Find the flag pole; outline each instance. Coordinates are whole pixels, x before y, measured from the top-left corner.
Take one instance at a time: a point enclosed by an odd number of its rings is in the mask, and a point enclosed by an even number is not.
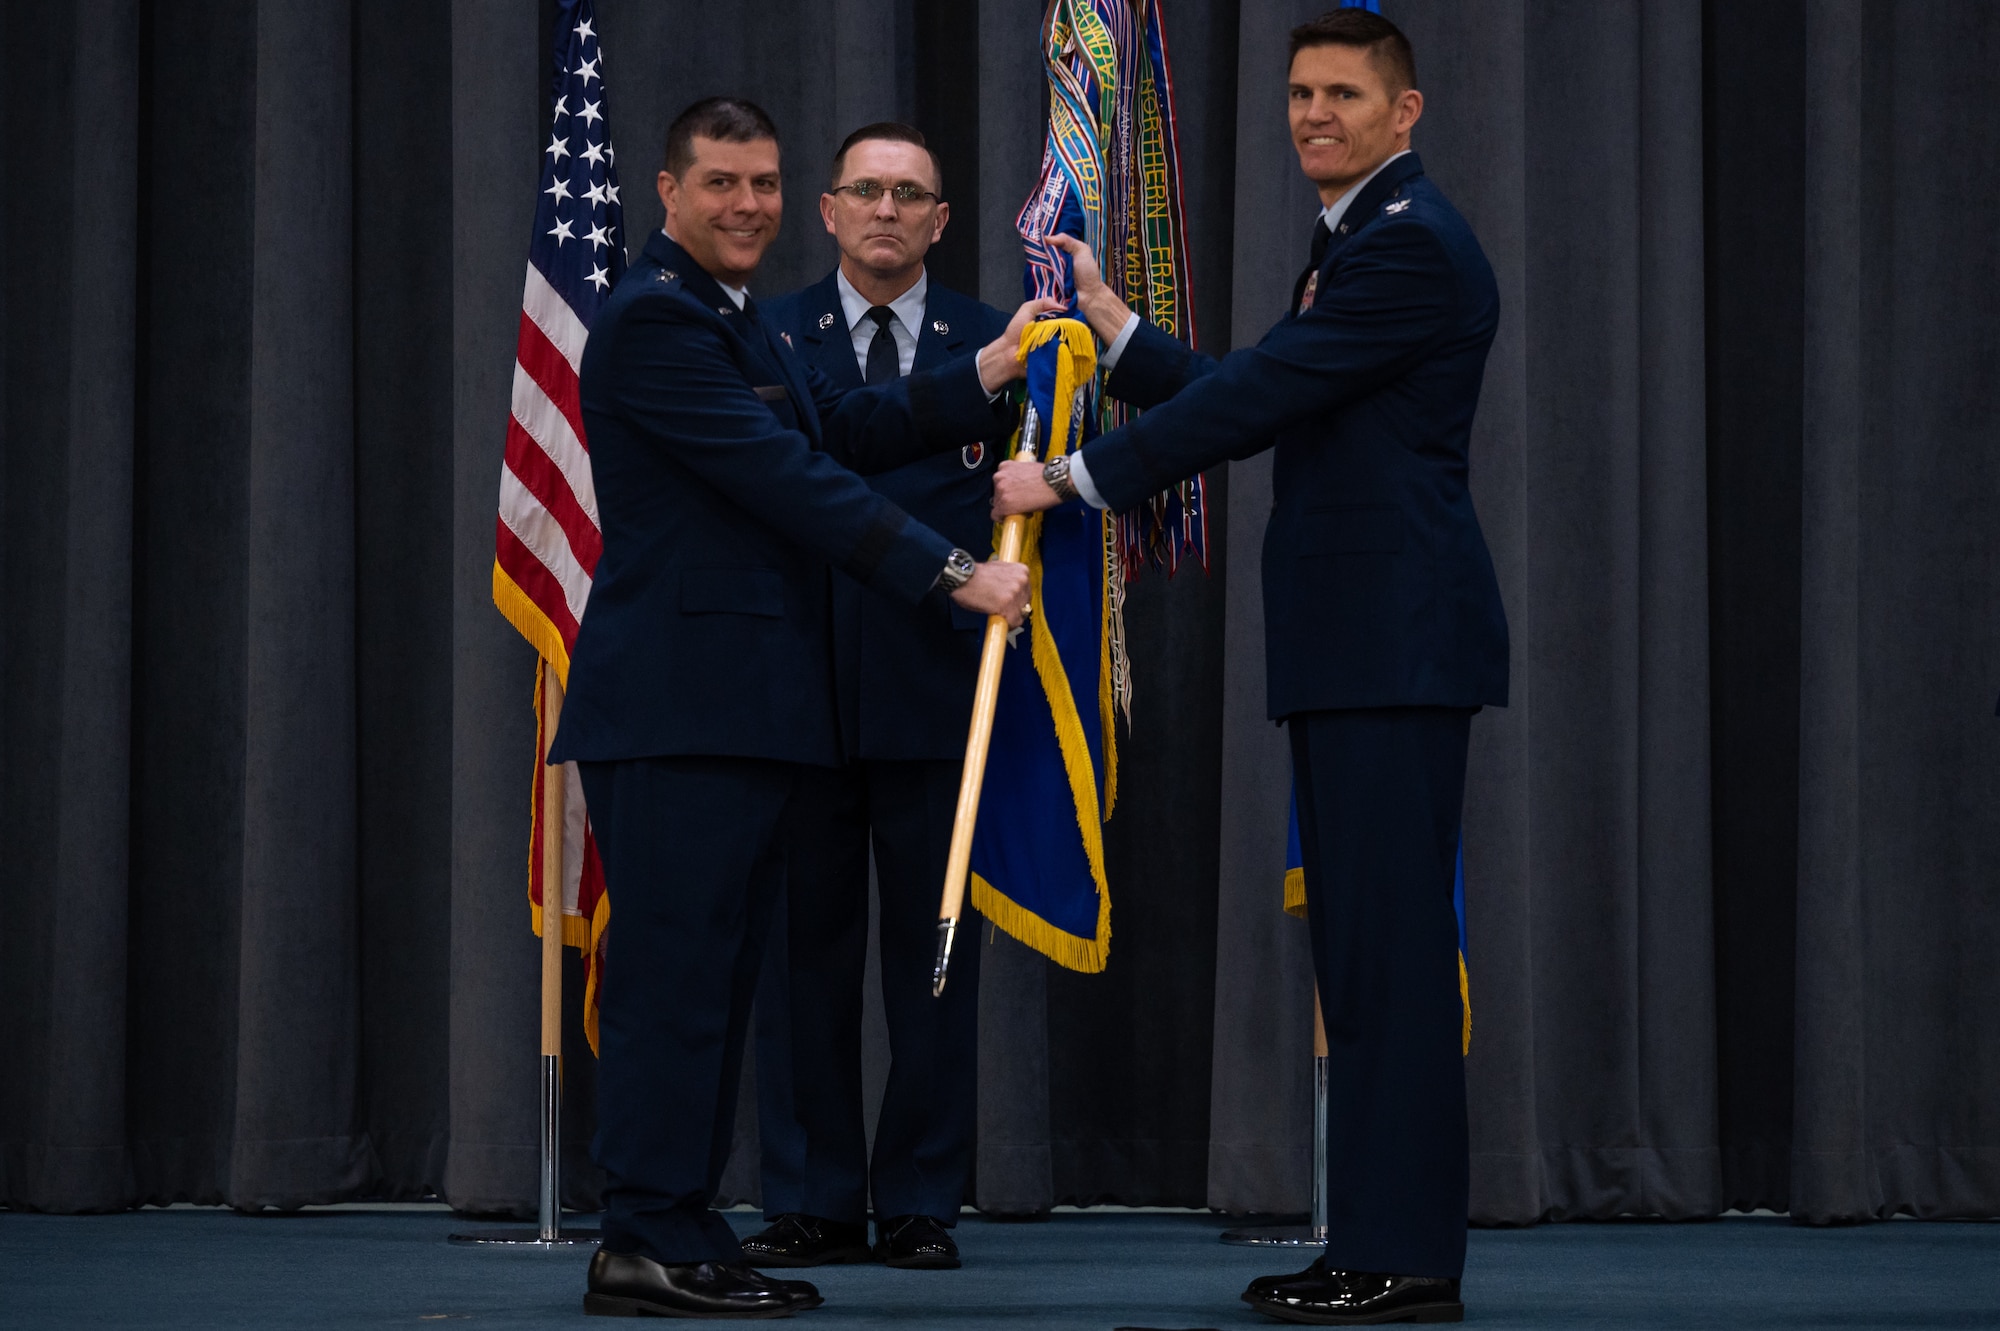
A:
[[[461,1244],[492,1244],[552,1248],[594,1243],[600,1238],[597,1230],[562,1232],[560,1198],[563,908],[567,778],[567,765],[548,765],[547,752],[558,727],[564,694],[554,669],[546,662],[542,665],[540,780],[542,784],[539,855],[542,883],[540,969],[540,1117],[538,1223],[536,1230],[501,1229],[449,1235],[449,1242]]]
[[[1315,985],[1313,1050],[1314,1056],[1314,1172],[1310,1224],[1306,1226],[1290,1225],[1259,1226],[1225,1231],[1221,1236],[1221,1242],[1241,1246],[1300,1247],[1323,1246],[1328,1238],[1328,1131],[1330,1080],[1329,1051],[1319,993]]]
[[[979,810],[984,773],[997,703],[997,692],[1010,629],[1004,616],[992,615],[987,623],[940,907],[932,996],[941,997],[946,985],[952,949],[963,908],[971,848]],[[998,562],[1020,563],[1027,517],[1018,513],[1005,518],[993,557]],[[1033,404],[1025,406],[1020,440],[1013,457],[1031,462],[1037,458],[1039,418]]]
[[[1319,992],[1315,984],[1314,1005],[1314,1052],[1315,1120],[1313,1198],[1311,1221],[1313,1232],[1312,1243],[1323,1244],[1327,1241],[1329,1224],[1328,1135],[1329,1121],[1330,1073],[1329,1050]]]
[[[541,989],[541,1127],[538,1226],[540,1242],[553,1244],[560,1240],[560,1190],[559,1186],[562,1019],[561,987],[567,780],[565,767],[547,764],[547,745],[553,743],[565,694],[554,669],[543,666],[543,750],[541,773],[544,791],[541,846],[542,888]]]

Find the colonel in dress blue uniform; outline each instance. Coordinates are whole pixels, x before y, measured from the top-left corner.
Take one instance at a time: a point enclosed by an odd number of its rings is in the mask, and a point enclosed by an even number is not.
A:
[[[969,969],[938,999],[930,993],[939,907],[985,620],[936,594],[912,606],[837,573],[832,586],[835,681],[845,764],[810,772],[792,829],[783,925],[774,929],[756,1010],[763,1206],[773,1225],[743,1244],[753,1265],[795,1267],[869,1259],[866,1223],[871,1195],[879,1233],[873,1254],[903,1268],[957,1268],[954,1227],[969,1174],[976,1109],[977,947],[960,960]],[[939,368],[1000,336],[1008,316],[929,280],[924,255],[948,222],[940,165],[917,129],[883,122],[858,129],[840,146],[820,213],[841,252],[839,266],[821,282],[767,304],[765,317],[836,386],[853,389]],[[871,488],[966,550],[990,549],[992,479],[1001,431],[990,430],[953,450],[868,477]],[[881,984],[892,1059],[871,1155],[865,1133],[861,1054],[871,835],[878,881]]]
[[[1133,320],[1074,244],[1080,305],[1116,360],[1108,391],[1149,411],[1083,448],[1074,462],[1004,464],[996,485],[999,512],[1046,508],[1073,489],[1090,502],[1122,509],[1207,466],[1275,446],[1272,511],[1262,551],[1269,715],[1288,724],[1295,771],[1311,938],[1332,1063],[1329,1138],[1329,1243],[1307,1272],[1255,1281],[1243,1297],[1278,1319],[1324,1324],[1459,1319],[1467,1210],[1468,1150],[1452,889],[1470,720],[1479,707],[1507,702],[1508,640],[1496,579],[1468,492],[1469,434],[1498,313],[1497,284],[1472,232],[1406,149],[1422,105],[1406,40],[1389,22],[1360,8],[1338,10],[1293,32],[1289,91],[1294,144],[1325,205],[1290,313],[1257,344],[1214,361]]]
[[[652,238],[597,319],[581,365],[581,394],[605,543],[572,658],[568,695],[549,761],[578,761],[614,908],[603,977],[596,1159],[607,1175],[603,1247],[590,1264],[587,1311],[695,1316],[778,1316],[820,1302],[812,1286],[760,1276],[710,1203],[729,1149],[743,1044],[770,914],[782,881],[782,826],[799,799],[804,770],[842,761],[829,649],[829,563],[872,591],[918,604],[946,585],[960,605],[1017,619],[1027,598],[1025,568],[972,561],[850,472],[893,468],[996,427],[995,389],[1017,369],[1005,343],[886,386],[842,392],[792,354],[744,289],[781,218],[778,142],[768,116],[748,102],[712,98],[685,111],[670,128],[660,185],[668,231]]]

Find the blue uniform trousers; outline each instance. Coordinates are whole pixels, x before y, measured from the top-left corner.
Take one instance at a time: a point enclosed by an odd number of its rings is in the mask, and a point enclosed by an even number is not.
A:
[[[953,1226],[966,1191],[976,1114],[979,918],[967,906],[945,995],[931,996],[938,908],[962,767],[958,760],[859,761],[840,769],[804,769],[788,827],[782,941],[772,945],[758,995],[758,1081],[765,1213],[799,1212],[844,1222],[864,1221],[872,1209],[880,1218],[922,1213]],[[882,995],[892,1057],[871,1158],[866,1139],[861,1064],[863,993],[869,914],[869,853],[871,830],[876,869]]]
[[[606,1173],[603,1245],[608,1251],[643,1254],[663,1263],[742,1260],[741,1245],[711,1204],[731,1147],[742,1056],[766,937],[783,876],[781,828],[803,766],[776,760],[714,757],[657,757],[579,764],[613,907],[601,990],[597,1122],[592,1156]]]
[[[1408,707],[1301,712],[1287,718],[1295,771],[1311,944],[1330,1050],[1328,1264],[1342,1270],[1457,1278],[1462,1274],[1466,1244],[1469,1160],[1453,888],[1471,709]]]

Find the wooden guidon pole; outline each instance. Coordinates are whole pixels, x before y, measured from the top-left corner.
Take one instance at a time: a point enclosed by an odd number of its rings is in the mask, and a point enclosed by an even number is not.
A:
[[[1009,627],[1004,616],[992,615],[987,622],[940,909],[933,987],[934,998],[944,992],[957,925],[962,914],[973,836],[975,831]],[[1019,514],[1005,518],[993,558],[1000,562],[1020,563],[1027,519]],[[1033,461],[1037,456],[1038,415],[1032,405],[1026,408],[1015,458]]]

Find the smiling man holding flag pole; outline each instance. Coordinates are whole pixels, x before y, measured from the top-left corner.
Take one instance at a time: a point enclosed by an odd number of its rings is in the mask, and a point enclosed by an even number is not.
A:
[[[604,953],[595,1160],[606,1171],[604,1241],[589,1268],[585,1309],[603,1316],[780,1317],[821,1302],[812,1285],[761,1276],[713,1204],[729,1149],[737,1082],[766,933],[782,878],[785,833],[808,766],[837,766],[841,754],[830,648],[829,567],[912,605],[940,590],[963,608],[1020,622],[1028,570],[978,561],[868,487],[857,473],[888,470],[980,437],[1001,424],[1000,390],[1019,375],[1019,328],[1048,306],[1028,301],[1004,334],[975,355],[872,387],[841,390],[798,358],[747,289],[777,232],[783,209],[778,129],[764,110],[741,98],[713,97],[692,104],[669,125],[657,187],[666,217],[602,309],[582,358],[580,397],[600,498],[604,546],[573,654],[568,698],[548,761],[577,761],[618,914]]]
[[[1497,584],[1468,490],[1470,429],[1500,309],[1494,276],[1469,226],[1426,176],[1409,140],[1424,107],[1407,38],[1379,14],[1347,7],[1294,29],[1286,88],[1293,145],[1323,204],[1289,311],[1260,342],[1216,361],[1148,326],[1104,283],[1088,246],[1058,239],[1075,265],[1079,307],[1101,339],[1124,352],[1106,390],[1148,411],[1063,459],[1004,463],[996,480],[996,517],[1043,510],[1080,497],[1095,507],[1123,508],[1214,463],[1275,447],[1274,502],[1263,558],[1269,716],[1288,725],[1296,777],[1311,943],[1330,1050],[1327,1251],[1302,1273],[1254,1280],[1242,1297],[1277,1320],[1319,1324],[1461,1320],[1469,1166],[1453,876],[1471,716],[1507,700],[1508,640]]]

